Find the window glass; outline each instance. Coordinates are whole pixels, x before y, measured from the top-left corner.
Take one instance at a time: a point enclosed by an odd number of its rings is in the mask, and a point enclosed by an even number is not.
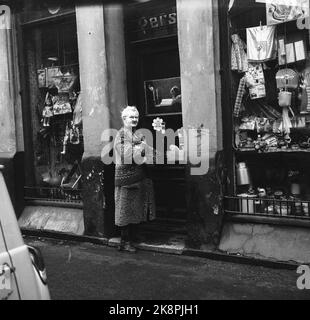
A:
[[[66,19],[65,22],[56,22],[31,28],[26,31],[25,42],[27,74],[29,85],[29,109],[31,120],[27,125],[31,127],[34,164],[34,186],[26,188],[28,196],[50,199],[73,200],[80,200],[80,183],[81,177],[80,162],[83,152],[82,108],[79,96],[80,92],[77,37],[76,24],[74,19]]]
[[[234,0],[230,1],[229,14],[229,28],[231,80],[233,129],[234,141],[233,145],[236,157],[236,194],[245,199],[239,203],[239,212],[251,214],[255,213],[282,216],[300,216],[309,217],[309,203],[301,204],[301,200],[310,200],[310,168],[309,164],[310,148],[310,63],[309,28],[305,27],[309,19],[309,2],[295,1],[289,5],[279,1]],[[255,208],[255,200],[248,199],[263,197],[279,201],[267,202],[257,202],[259,208]]]

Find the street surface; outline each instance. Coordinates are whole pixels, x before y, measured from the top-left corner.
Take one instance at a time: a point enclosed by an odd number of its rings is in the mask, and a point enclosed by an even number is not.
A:
[[[179,300],[255,299],[310,299],[310,291],[301,291],[296,288],[297,275],[295,271],[281,270],[209,260],[203,258],[179,256],[140,251],[136,254],[120,253],[114,248],[89,244],[70,243],[57,240],[51,240],[31,238],[25,238],[26,243],[37,247],[42,251],[47,268],[50,292],[53,299],[60,300],[93,299],[116,300]]]

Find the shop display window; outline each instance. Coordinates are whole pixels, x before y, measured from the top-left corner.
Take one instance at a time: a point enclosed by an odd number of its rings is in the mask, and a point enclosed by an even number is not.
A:
[[[27,125],[31,132],[34,165],[33,169],[34,183],[30,184],[26,180],[26,199],[42,199],[59,200],[69,202],[81,201],[80,189],[81,185],[81,174],[80,163],[83,152],[82,106],[80,96],[78,53],[76,24],[72,18],[65,21],[59,21],[31,27],[26,30],[24,35],[25,45],[25,55],[29,88],[29,102],[28,110],[31,120]]]
[[[282,1],[273,1],[235,0],[228,3],[229,48],[231,105],[232,126],[234,167],[234,195],[228,198],[227,211],[234,214],[269,216],[281,218],[310,219],[310,88],[310,61],[309,28],[305,27],[309,20],[309,1],[297,1],[289,5]]]

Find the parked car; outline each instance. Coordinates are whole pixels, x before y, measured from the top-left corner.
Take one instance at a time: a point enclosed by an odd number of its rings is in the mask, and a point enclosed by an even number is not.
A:
[[[2,172],[3,166],[0,165],[0,300],[49,300],[50,296],[47,281],[45,266],[41,253],[38,249],[25,245],[21,233],[12,204],[6,185]]]

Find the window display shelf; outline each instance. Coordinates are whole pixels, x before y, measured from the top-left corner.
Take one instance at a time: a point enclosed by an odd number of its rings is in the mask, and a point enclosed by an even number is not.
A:
[[[225,201],[224,205],[225,209],[225,212],[231,215],[256,216],[265,217],[281,218],[290,219],[294,219],[298,218],[306,221],[310,221],[310,201],[308,200],[296,199],[292,200],[286,199],[264,198],[259,198],[254,195],[250,195],[246,197],[240,196],[225,197]]]
[[[73,189],[57,187],[24,187],[24,198],[27,203],[34,202],[43,202],[51,205],[57,203],[66,203],[67,205],[71,205],[75,206],[78,205],[82,205],[82,195],[81,197],[82,191],[79,189]]]
[[[290,149],[284,150],[280,149],[267,151],[258,151],[253,148],[253,149],[240,148],[236,150],[237,154],[251,154],[255,155],[266,154],[310,154],[310,149],[302,150],[303,149],[296,150]]]

